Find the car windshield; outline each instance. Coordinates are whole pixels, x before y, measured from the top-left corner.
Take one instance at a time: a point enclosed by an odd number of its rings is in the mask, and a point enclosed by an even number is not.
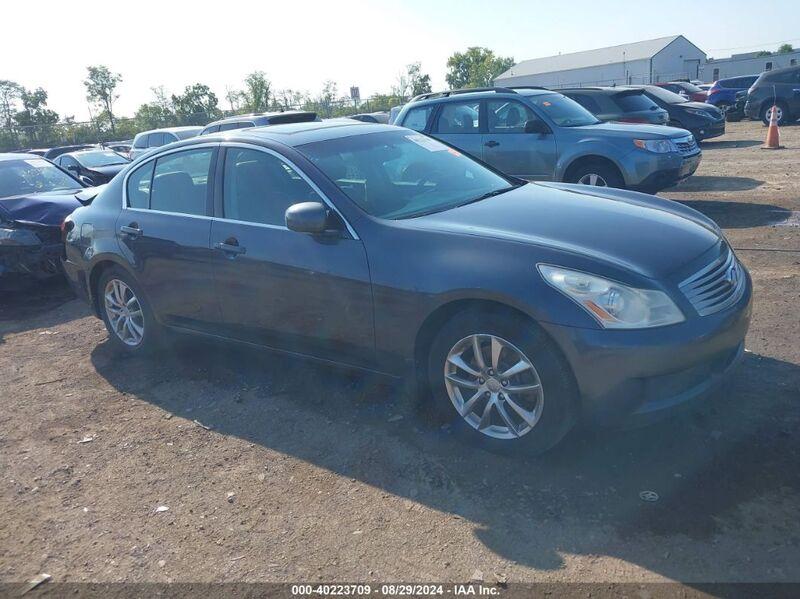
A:
[[[97,151],[95,152],[84,152],[74,155],[75,159],[79,161],[84,167],[91,168],[123,164],[128,163],[127,159],[113,151]]]
[[[12,197],[26,194],[65,190],[82,189],[82,185],[48,161],[41,158],[23,158],[0,161],[0,198]]]
[[[656,86],[648,86],[646,89],[649,94],[668,104],[676,104],[685,103],[689,100],[680,95],[663,88]]]
[[[434,139],[407,129],[399,129],[395,132],[379,132],[321,141],[297,147],[354,202],[362,209],[373,216],[389,219],[409,218],[446,210],[504,192],[523,183],[510,180],[492,171],[456,150]]]
[[[547,94],[528,96],[528,101],[537,106],[553,120],[556,125],[563,127],[572,127],[590,125],[600,123],[598,119],[582,106],[573,100],[561,94],[552,93],[554,94]]]

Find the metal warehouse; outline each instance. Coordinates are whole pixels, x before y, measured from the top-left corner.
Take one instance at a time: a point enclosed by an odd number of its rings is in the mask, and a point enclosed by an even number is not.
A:
[[[553,88],[579,86],[652,83],[680,79],[695,79],[699,77],[702,65],[706,63],[706,53],[680,34],[676,35],[615,46],[522,61],[497,77],[494,81],[495,86],[535,85]]]
[[[701,68],[701,79],[710,82],[732,77],[756,75],[762,72],[785,67],[800,65],[800,50],[784,53],[772,53],[754,52],[735,54],[728,58],[716,59],[710,58]]]

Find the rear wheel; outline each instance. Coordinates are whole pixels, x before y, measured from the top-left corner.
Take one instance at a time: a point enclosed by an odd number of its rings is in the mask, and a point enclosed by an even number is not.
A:
[[[133,277],[120,268],[116,267],[107,270],[100,276],[96,291],[101,315],[109,334],[109,340],[116,350],[130,354],[147,353],[156,347],[160,331],[147,301]]]
[[[590,161],[571,169],[567,182],[577,183],[592,186],[621,188],[625,187],[624,181],[615,167],[605,163],[597,161]]]
[[[534,454],[544,452],[561,440],[574,424],[577,404],[577,392],[569,366],[555,346],[535,324],[522,318],[499,312],[466,311],[455,316],[444,325],[431,346],[428,363],[429,385],[433,392],[433,408],[439,419],[451,424],[455,432],[468,442],[495,451],[523,451]]]

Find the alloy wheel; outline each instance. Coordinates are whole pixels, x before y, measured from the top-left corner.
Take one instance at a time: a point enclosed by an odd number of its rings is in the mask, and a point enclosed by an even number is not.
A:
[[[135,347],[142,343],[144,332],[144,317],[141,304],[131,288],[124,281],[117,279],[110,279],[105,286],[104,295],[104,301],[107,317],[113,331],[122,342],[129,346]]]
[[[450,399],[460,416],[472,427],[483,434],[496,439],[514,439],[529,433],[536,425],[542,414],[544,395],[540,378],[532,362],[521,350],[505,339],[491,334],[474,334],[462,339],[455,344],[447,355],[444,367],[445,386]]]
[[[780,123],[783,117],[782,108],[779,106],[774,106],[767,109],[766,114],[766,118],[768,122],[771,120],[773,110],[775,110],[776,121]]]
[[[587,173],[581,177],[578,181],[579,185],[580,184],[595,186],[600,186],[604,187],[608,186],[607,182],[601,175],[594,173]]]

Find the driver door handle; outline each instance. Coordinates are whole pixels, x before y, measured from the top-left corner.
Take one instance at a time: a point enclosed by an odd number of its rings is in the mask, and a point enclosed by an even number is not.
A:
[[[500,143],[494,140],[489,140],[491,141],[487,141],[484,145],[487,147],[492,148],[496,147],[500,145]]]
[[[230,238],[222,242],[215,243],[214,247],[226,253],[229,258],[234,258],[238,255],[246,253],[246,248],[239,245],[237,240],[234,238]]]

